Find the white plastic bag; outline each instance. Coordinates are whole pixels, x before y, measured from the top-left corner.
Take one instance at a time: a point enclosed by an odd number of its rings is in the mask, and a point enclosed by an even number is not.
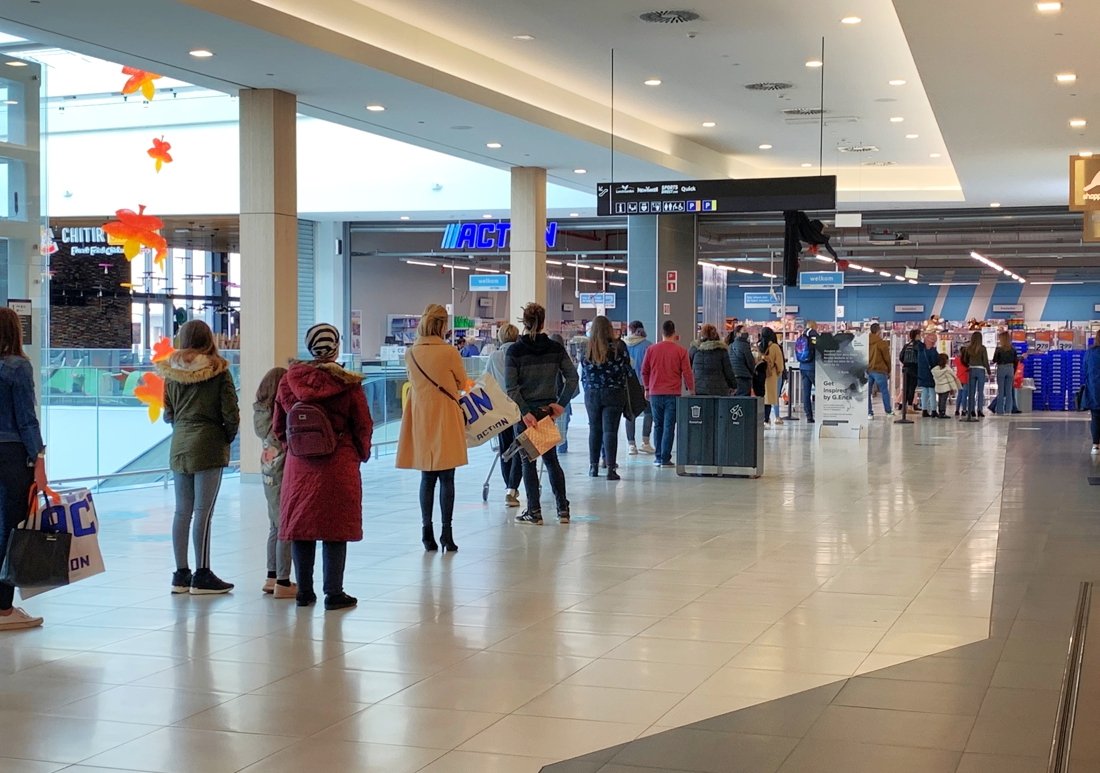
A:
[[[44,522],[47,530],[56,530],[72,534],[70,558],[69,585],[106,571],[98,542],[99,524],[91,493],[86,487],[56,491],[60,498],[60,504],[46,503],[41,497],[37,497],[38,507],[35,513],[28,518],[31,528],[41,529]],[[20,598],[27,599],[53,589],[47,588],[20,588]]]
[[[466,422],[466,435],[467,447],[477,447],[487,442],[505,429],[521,421],[521,415],[518,407],[501,388],[492,375],[487,372],[481,376],[472,389],[466,392],[458,401],[463,410]]]

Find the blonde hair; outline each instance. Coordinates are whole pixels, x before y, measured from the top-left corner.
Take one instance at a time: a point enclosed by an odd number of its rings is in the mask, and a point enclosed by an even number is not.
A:
[[[506,323],[498,330],[498,339],[502,344],[514,342],[518,340],[519,332],[517,327],[510,323]]]
[[[594,365],[600,365],[606,363],[614,340],[614,333],[609,319],[602,315],[594,318],[591,329],[590,339],[585,352],[585,360]]]
[[[425,309],[418,326],[417,331],[418,338],[433,337],[442,337],[446,330],[449,317],[447,311],[442,305],[432,303],[428,305]]]

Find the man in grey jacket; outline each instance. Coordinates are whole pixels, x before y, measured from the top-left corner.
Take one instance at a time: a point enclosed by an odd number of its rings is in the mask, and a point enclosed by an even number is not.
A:
[[[505,359],[505,390],[520,409],[526,428],[534,428],[539,420],[547,416],[557,419],[564,411],[564,406],[577,392],[579,378],[575,367],[565,347],[551,340],[544,332],[545,308],[532,302],[525,307],[523,317],[524,333],[507,351]],[[515,518],[518,523],[542,525],[542,518],[537,460],[523,459],[523,478],[527,496],[528,509]],[[557,503],[559,523],[566,524],[570,521],[569,503],[566,494],[565,477],[558,460],[556,447],[542,455]]]
[[[743,325],[737,325],[734,330],[735,338],[730,348],[729,355],[737,383],[735,396],[751,396],[753,375],[755,370],[756,364],[748,334]]]

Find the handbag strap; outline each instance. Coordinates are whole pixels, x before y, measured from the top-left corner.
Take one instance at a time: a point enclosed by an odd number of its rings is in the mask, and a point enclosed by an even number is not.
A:
[[[411,348],[407,353],[423,376],[439,390],[457,404],[461,402],[453,395],[429,376],[419,364]]]

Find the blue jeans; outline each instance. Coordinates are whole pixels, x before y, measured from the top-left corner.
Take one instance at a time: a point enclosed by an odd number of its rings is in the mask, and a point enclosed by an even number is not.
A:
[[[1014,407],[1013,397],[1012,392],[1014,388],[1015,374],[1015,370],[1012,366],[999,365],[997,369],[997,414],[1006,415],[1010,414]]]
[[[984,390],[987,374],[985,368],[979,367],[971,367],[969,370],[969,383],[967,393],[967,411],[968,415],[972,415],[976,412],[982,412],[984,407],[982,403],[984,396]]]
[[[671,463],[671,458],[675,436],[677,403],[678,395],[652,395],[650,401],[654,418],[654,443],[656,450],[656,461],[665,464]]]
[[[934,414],[937,411],[935,387],[921,387],[921,406],[923,411],[927,411]]]
[[[343,583],[347,549],[347,542],[323,542],[323,590],[326,595],[335,595],[343,592]],[[292,546],[293,557],[300,594],[307,595],[314,593],[314,569],[316,557],[316,541],[293,541]]]
[[[873,400],[871,386],[877,385],[880,391],[885,412],[888,415],[892,413],[891,400],[889,388],[888,374],[868,371],[869,380],[868,397],[868,414],[873,416]]]
[[[802,365],[800,369],[802,381],[802,391],[803,409],[807,419],[811,421],[814,417],[812,395],[815,378],[815,369]]]
[[[964,382],[961,387],[956,396],[956,406],[955,415],[959,415],[960,412],[964,412],[967,401],[968,389],[968,382]]]

